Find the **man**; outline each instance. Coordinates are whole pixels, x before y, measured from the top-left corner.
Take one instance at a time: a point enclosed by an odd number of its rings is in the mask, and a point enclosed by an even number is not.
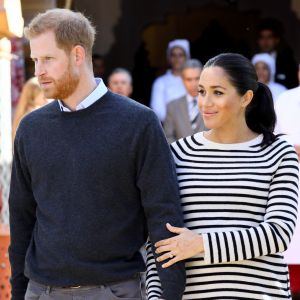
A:
[[[132,92],[132,78],[130,73],[126,69],[120,68],[116,68],[110,75],[108,79],[108,86],[111,91],[118,94],[129,98]]]
[[[141,299],[139,273],[145,270],[144,261],[139,251],[149,233],[151,239],[157,241],[167,236],[165,225],[168,221],[183,225],[175,173],[170,152],[159,122],[151,110],[133,101],[108,91],[102,80],[93,77],[92,52],[95,30],[82,14],[63,9],[55,9],[36,16],[25,30],[25,36],[29,39],[32,58],[35,64],[35,72],[46,97],[58,100],[27,115],[22,121],[16,134],[9,205],[10,209],[11,243],[9,251],[12,273],[12,300],[54,299],[65,300],[71,299],[104,300],[123,298]],[[164,290],[164,298],[168,300],[181,299],[185,282],[184,265],[178,264],[170,272],[159,267]]]
[[[298,85],[297,78],[297,65],[295,60],[291,49],[283,44],[282,39],[282,26],[277,20],[273,19],[266,19],[259,23],[257,45],[258,43],[259,52],[269,53],[274,58],[276,63],[275,76],[275,82],[279,83],[283,85],[288,88],[293,88]]]
[[[162,122],[165,122],[167,104],[172,100],[184,95],[185,93],[185,89],[180,75],[182,66],[186,60],[190,58],[190,51],[189,42],[184,39],[177,39],[169,42],[167,50],[167,58],[171,68],[163,75],[157,78],[153,83],[150,104],[150,106]]]
[[[170,102],[167,106],[167,114],[164,126],[165,133],[169,143],[171,143],[181,138],[188,136],[205,129],[204,123],[198,108],[197,102],[198,92],[198,85],[202,68],[202,64],[196,59],[189,60],[182,66],[181,75],[186,91],[186,95]]]

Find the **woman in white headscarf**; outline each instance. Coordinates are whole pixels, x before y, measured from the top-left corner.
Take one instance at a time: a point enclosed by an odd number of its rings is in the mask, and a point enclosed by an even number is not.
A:
[[[167,104],[171,101],[180,97],[186,94],[186,90],[183,83],[181,76],[181,68],[185,61],[190,58],[190,48],[189,41],[185,39],[177,39],[169,42],[167,49],[167,57],[170,67],[165,74],[157,78],[153,83],[151,95],[150,106],[159,118],[161,122],[165,122]]]
[[[252,59],[252,63],[254,66],[256,70],[259,82],[266,84],[269,88],[271,90],[274,102],[275,102],[280,94],[286,90],[287,90],[286,87],[280,84],[275,82],[274,79],[276,71],[275,62],[274,58],[269,54],[267,53],[259,53],[261,54],[256,54]]]

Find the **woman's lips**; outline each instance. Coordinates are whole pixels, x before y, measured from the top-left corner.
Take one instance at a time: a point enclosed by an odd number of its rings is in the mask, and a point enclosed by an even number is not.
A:
[[[216,115],[218,113],[216,112],[204,112],[202,113],[204,117],[211,117]]]

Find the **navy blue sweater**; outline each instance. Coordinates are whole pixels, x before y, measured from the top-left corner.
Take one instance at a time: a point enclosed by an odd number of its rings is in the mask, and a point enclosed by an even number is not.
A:
[[[103,97],[86,109],[73,112],[61,112],[57,102],[53,102],[46,106],[31,113],[23,119],[16,135],[9,204],[10,208],[11,243],[9,252],[12,269],[12,300],[24,299],[28,278],[47,285],[55,286],[98,285],[132,278],[139,272],[144,270],[145,266],[139,250],[146,240],[148,233],[153,242],[170,236],[165,227],[165,223],[169,222],[177,226],[183,226],[177,182],[171,155],[159,122],[151,110],[129,99],[107,92]],[[164,291],[163,297],[168,300],[181,299],[185,284],[185,274],[183,262],[165,270],[158,266],[159,273]]]

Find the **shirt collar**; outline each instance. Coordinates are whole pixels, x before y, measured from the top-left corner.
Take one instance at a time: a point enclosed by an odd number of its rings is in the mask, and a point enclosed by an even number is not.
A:
[[[108,90],[103,81],[101,78],[95,78],[95,80],[97,85],[95,89],[84,99],[77,105],[76,109],[77,110],[75,111],[84,109],[88,107],[94,103],[106,93],[107,91]],[[58,100],[58,101],[61,111],[67,112],[71,112],[71,110],[65,106],[61,100]]]
[[[188,103],[192,103],[195,98],[197,101],[197,96],[195,97],[193,97],[189,94],[187,94],[186,97]]]

